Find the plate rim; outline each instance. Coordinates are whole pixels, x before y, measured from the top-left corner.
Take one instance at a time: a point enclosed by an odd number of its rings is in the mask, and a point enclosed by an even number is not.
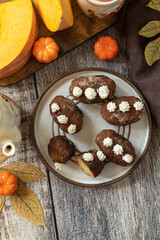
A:
[[[131,82],[126,78],[120,74],[108,69],[92,67],[88,67],[90,68],[79,68],[74,70],[68,71],[65,73],[54,79],[42,92],[36,102],[36,104],[33,110],[31,120],[31,135],[34,147],[38,156],[41,161],[49,171],[62,180],[69,183],[77,186],[86,187],[101,187],[109,185],[119,181],[125,178],[126,177],[136,169],[138,165],[139,165],[146,154],[151,139],[152,129],[152,123],[151,116],[149,108],[145,99],[139,90],[134,86],[132,82]],[[35,123],[35,119],[38,107],[42,99],[48,90],[57,82],[69,75],[80,72],[84,72],[82,71],[99,71],[108,73],[116,76],[120,78],[124,81],[128,83],[137,93],[140,96],[144,103],[149,123],[149,134],[145,148],[141,156],[135,164],[128,172],[121,176],[115,179],[108,182],[101,183],[95,184],[90,184],[80,183],[69,179],[61,175],[54,170],[47,162],[43,157],[36,143],[36,140],[34,132]]]

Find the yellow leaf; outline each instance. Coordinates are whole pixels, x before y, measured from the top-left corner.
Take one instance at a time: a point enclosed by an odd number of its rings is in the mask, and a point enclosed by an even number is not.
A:
[[[145,49],[145,57],[146,61],[150,67],[155,61],[156,61],[160,59],[160,37],[158,37],[158,38],[154,40],[147,44],[146,48]]]
[[[155,10],[160,11],[160,0],[151,0],[148,4],[147,6]]]
[[[0,171],[9,171],[16,175],[21,182],[25,182],[26,183],[30,182],[34,182],[46,176],[38,169],[38,168],[31,164],[23,162],[15,162],[6,165],[2,167],[0,167]]]
[[[0,212],[1,212],[5,202],[5,196],[0,195]]]
[[[1,147],[0,149],[0,163],[1,163],[7,160],[8,156],[7,158],[3,153]]]
[[[151,21],[145,25],[139,32],[139,35],[141,35],[145,37],[152,37],[159,33],[160,33],[160,21]]]
[[[36,225],[44,226],[44,227],[46,226],[44,220],[43,211],[39,201],[36,195],[30,190],[23,186],[19,186],[16,192],[9,196],[9,200],[12,207],[16,213],[20,216],[24,218],[28,221]]]

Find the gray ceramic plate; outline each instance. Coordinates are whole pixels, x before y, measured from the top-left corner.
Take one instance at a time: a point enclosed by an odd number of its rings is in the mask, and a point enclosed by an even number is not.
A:
[[[38,155],[42,161],[50,171],[65,181],[82,186],[100,186],[109,184],[117,181],[128,175],[140,162],[146,153],[149,143],[151,135],[151,119],[147,104],[140,93],[128,80],[116,73],[103,69],[91,68],[93,69],[83,69],[71,72],[53,81],[42,94],[37,103],[33,115],[33,120],[32,124],[33,128],[33,138]],[[51,137],[53,136],[53,126],[55,135],[63,134],[63,132],[59,131],[56,124],[53,125],[52,119],[49,112],[49,105],[52,99],[57,95],[62,95],[66,97],[70,94],[68,90],[72,80],[76,77],[83,75],[104,75],[109,77],[115,81],[116,85],[116,90],[115,97],[124,96],[134,96],[139,98],[144,102],[145,110],[143,115],[140,121],[124,127],[119,127],[111,125],[104,121],[101,116],[100,113],[101,104],[94,104],[90,105],[79,103],[78,106],[84,113],[84,120],[82,129],[79,133],[72,135],[65,134],[74,142],[79,151],[86,151],[97,147],[95,140],[96,135],[103,129],[112,129],[118,132],[130,140],[136,150],[137,156],[135,163],[131,166],[123,167],[110,162],[106,164],[101,174],[97,178],[93,178],[84,173],[78,165],[74,161],[69,161],[63,166],[62,170],[55,170],[54,164],[50,159],[48,154],[47,147]]]

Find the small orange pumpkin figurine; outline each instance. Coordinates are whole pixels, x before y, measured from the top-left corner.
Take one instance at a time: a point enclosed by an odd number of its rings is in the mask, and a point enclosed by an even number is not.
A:
[[[17,190],[17,177],[15,175],[8,171],[2,171],[4,172],[0,172],[0,195],[10,195]]]
[[[94,50],[96,55],[102,60],[113,60],[115,58],[119,51],[119,48],[116,40],[109,36],[103,36],[99,38],[94,45]]]
[[[53,38],[47,37],[46,38],[42,37],[39,40],[35,41],[33,48],[33,54],[34,56],[39,62],[48,63],[56,59],[57,59],[59,50],[59,46],[58,45]]]

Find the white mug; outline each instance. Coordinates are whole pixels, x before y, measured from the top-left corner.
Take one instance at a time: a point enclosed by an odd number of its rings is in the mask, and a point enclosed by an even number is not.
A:
[[[125,1],[126,0],[111,0],[106,2],[97,0],[77,0],[78,3],[81,9],[88,17],[97,18],[105,19],[113,15],[118,12],[121,8]]]

